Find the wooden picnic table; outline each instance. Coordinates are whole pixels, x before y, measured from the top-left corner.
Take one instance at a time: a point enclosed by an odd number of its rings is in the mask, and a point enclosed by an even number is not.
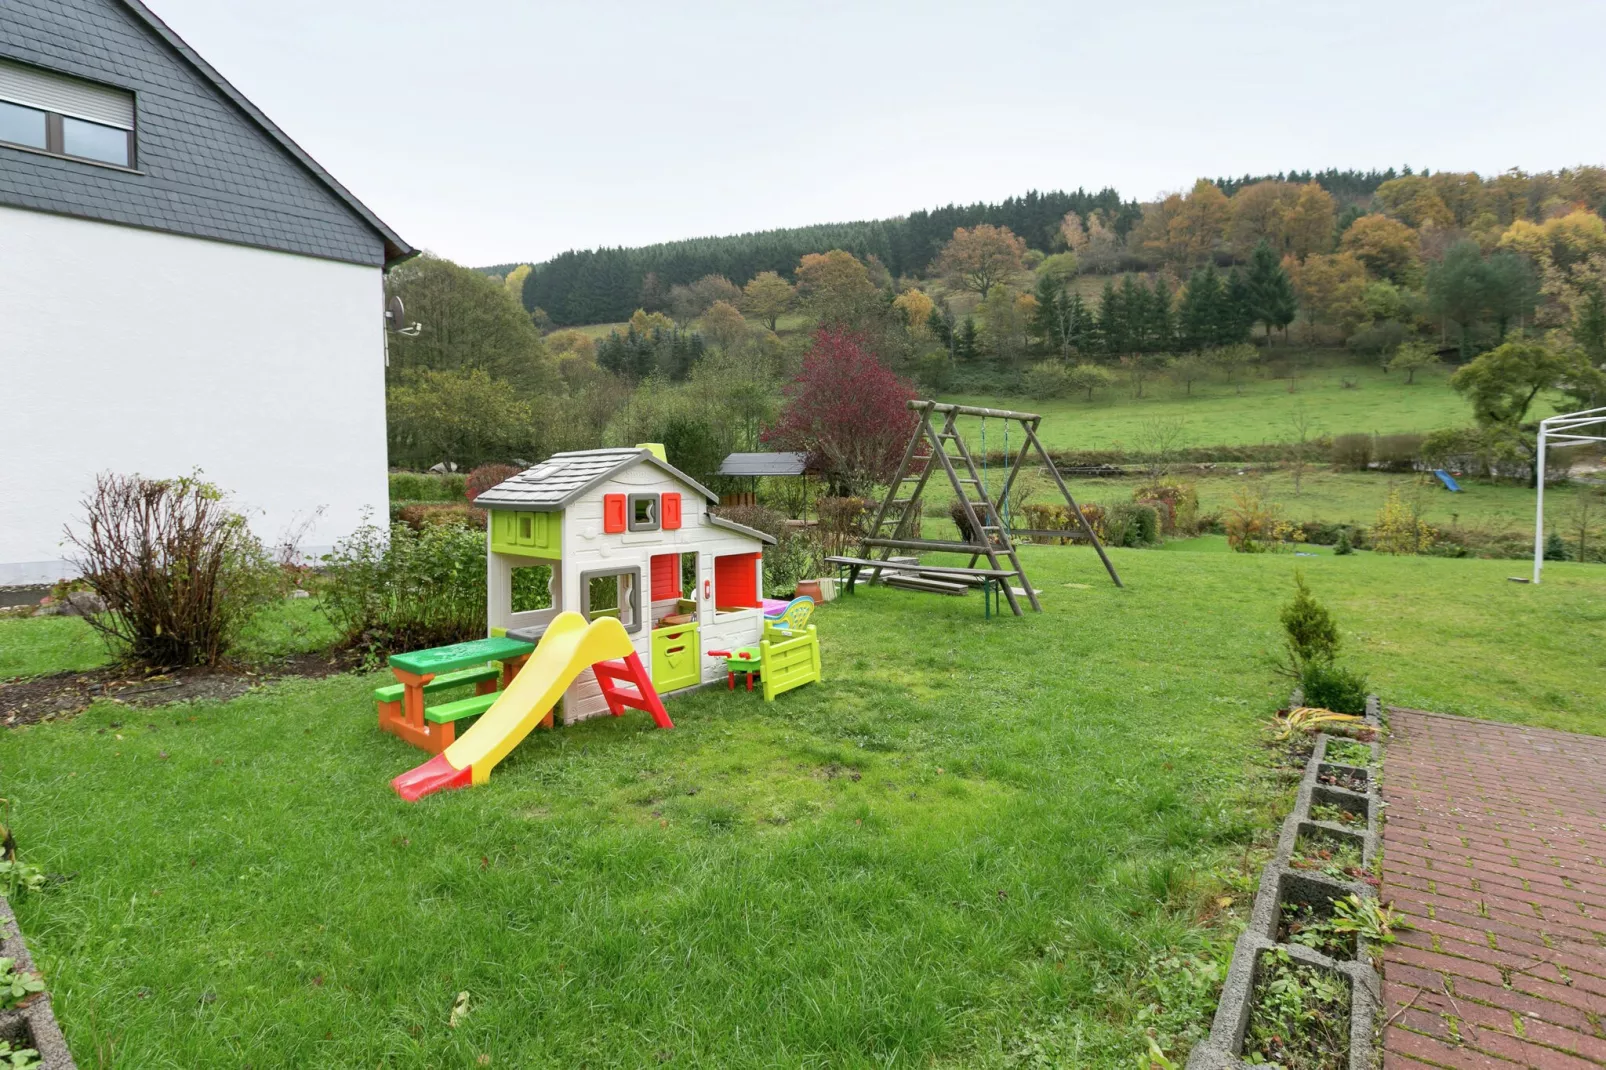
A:
[[[506,688],[535,648],[535,643],[504,637],[489,638],[390,656],[388,663],[393,675],[404,687],[401,717],[383,727],[428,752],[438,754],[453,742],[455,734],[452,723],[433,725],[425,721],[424,687],[437,677],[460,670],[474,668],[494,661],[502,664],[502,689]]]

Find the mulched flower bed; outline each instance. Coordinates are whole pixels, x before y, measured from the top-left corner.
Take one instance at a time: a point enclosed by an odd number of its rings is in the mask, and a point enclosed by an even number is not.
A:
[[[1367,791],[1367,781],[1365,776],[1356,772],[1332,770],[1319,773],[1317,779],[1318,783],[1328,786],[1337,787],[1363,794]]]

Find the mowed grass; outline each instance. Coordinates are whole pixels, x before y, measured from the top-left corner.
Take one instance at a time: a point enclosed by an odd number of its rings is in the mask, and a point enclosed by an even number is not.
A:
[[[1265,667],[1296,563],[1339,615],[1347,648],[1389,701],[1600,732],[1604,570],[1557,564],[1539,589],[1507,584],[1501,562],[1113,552],[1128,586],[1113,588],[1085,549],[1027,549],[1045,614],[983,621],[980,602],[874,588],[819,612],[828,679],[767,705],[743,692],[706,691],[671,702],[675,731],[655,731],[637,714],[533,735],[480,787],[404,805],[385,784],[424,756],[376,729],[368,692],[379,678],[348,676],[268,687],[232,702],[137,711],[102,703],[75,720],[0,734],[0,767],[23,855],[73,880],[16,904],[80,1065],[129,1067],[268,1066],[552,1066],[1132,1066],[1150,1028],[1177,1060],[1205,1027],[1254,861],[1246,846],[1266,833],[1287,801],[1261,764],[1260,728],[1288,687]],[[466,991],[468,1014],[449,1028],[452,1004]],[[1234,897],[1228,918],[1211,917],[1220,896]]]
[[[1322,353],[1302,355],[1297,378],[1273,378],[1256,370],[1241,373],[1236,384],[1227,384],[1219,375],[1194,384],[1191,397],[1180,386],[1158,375],[1145,384],[1143,399],[1135,398],[1123,380],[1090,403],[1081,397],[1040,401],[1020,396],[972,394],[943,397],[943,401],[1037,413],[1045,417],[1038,435],[1050,450],[1122,449],[1142,452],[1144,424],[1155,420],[1182,421],[1182,446],[1250,445],[1287,442],[1299,438],[1291,422],[1301,409],[1310,417],[1309,436],[1363,433],[1427,432],[1438,428],[1466,426],[1472,422],[1470,407],[1447,384],[1448,370],[1418,372],[1416,384],[1406,387],[1403,375],[1385,374],[1375,362],[1357,362]],[[989,420],[987,445],[990,452],[1003,450],[1002,423]],[[966,419],[960,426],[972,448],[980,445],[980,429],[975,419]],[[1549,415],[1555,408],[1542,401],[1535,406],[1535,417]],[[1012,428],[1011,445],[1018,449],[1019,428]]]
[[[80,618],[70,617],[0,619],[0,681],[63,672],[80,672],[111,665],[115,658],[98,633]],[[284,656],[322,650],[337,640],[336,632],[313,599],[285,599],[275,602],[249,622],[230,656],[232,661],[255,666]]]

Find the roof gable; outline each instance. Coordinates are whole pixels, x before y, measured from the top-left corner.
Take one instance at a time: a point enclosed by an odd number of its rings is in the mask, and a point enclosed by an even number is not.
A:
[[[710,503],[717,504],[718,498],[710,490],[647,450],[640,448],[613,448],[559,453],[481,493],[475,500],[476,507],[536,511],[559,511],[592,489],[636,464],[647,462],[698,491]]]
[[[415,251],[298,146],[138,0],[8,0],[0,5],[0,56],[134,92],[136,111],[136,170],[129,172],[18,150],[0,149],[0,204],[81,217],[355,263],[386,266],[412,255]]]

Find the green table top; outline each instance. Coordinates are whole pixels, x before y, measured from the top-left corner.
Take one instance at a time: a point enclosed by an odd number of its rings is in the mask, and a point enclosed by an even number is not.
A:
[[[388,662],[391,668],[419,675],[444,673],[483,664],[489,661],[510,659],[530,655],[535,649],[535,644],[520,640],[502,637],[494,637],[442,647],[389,656]]]

